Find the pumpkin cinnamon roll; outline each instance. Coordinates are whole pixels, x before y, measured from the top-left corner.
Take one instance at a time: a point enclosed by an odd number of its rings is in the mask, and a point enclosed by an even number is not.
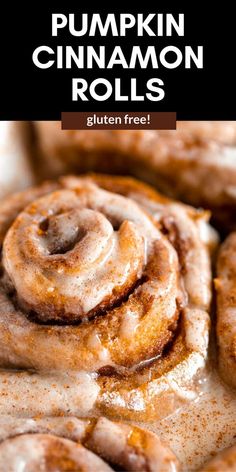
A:
[[[219,350],[219,367],[221,375],[228,384],[236,388],[236,282],[236,233],[234,232],[225,240],[221,247],[218,260],[217,269],[217,278],[215,281],[215,285],[217,293],[217,339]]]
[[[235,227],[234,216],[236,204],[236,122],[177,122],[177,131],[132,131],[97,131],[93,130],[79,131],[62,131],[60,122],[36,122],[35,127],[38,144],[40,159],[45,161],[52,175],[58,175],[67,171],[96,171],[112,173],[130,174],[156,186],[161,191],[171,197],[179,199],[197,207],[202,207],[211,210],[215,222],[223,229]]]
[[[236,468],[236,445],[232,446],[232,447],[225,449],[221,452],[208,463],[201,470],[201,472],[235,472]]]
[[[207,214],[166,199],[146,185],[129,178],[94,175],[81,177],[65,177],[11,197],[2,203],[0,212],[1,264],[0,295],[0,364],[2,368],[23,369],[29,372],[2,372],[0,379],[0,412],[15,411],[22,414],[52,414],[67,413],[79,415],[103,414],[131,419],[151,419],[163,417],[197,395],[198,379],[205,364],[207,354],[211,292],[210,250],[215,243],[215,235],[207,224]]]
[[[180,469],[178,460],[169,448],[154,434],[137,427],[118,422],[113,422],[103,417],[97,419],[85,420],[71,417],[67,418],[27,419],[4,419],[0,420],[0,472],[39,472],[51,472],[55,471],[60,472],[111,472],[118,469],[129,472],[176,472]]]

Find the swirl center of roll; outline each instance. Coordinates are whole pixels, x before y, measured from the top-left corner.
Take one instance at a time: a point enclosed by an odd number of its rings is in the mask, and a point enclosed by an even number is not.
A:
[[[132,291],[142,276],[147,257],[148,245],[157,238],[158,232],[151,220],[139,206],[128,198],[105,191],[92,184],[82,188],[58,190],[40,198],[26,208],[16,219],[7,233],[3,247],[3,263],[6,285],[15,291],[17,304],[41,322],[55,322],[72,323],[88,319],[122,303]]]

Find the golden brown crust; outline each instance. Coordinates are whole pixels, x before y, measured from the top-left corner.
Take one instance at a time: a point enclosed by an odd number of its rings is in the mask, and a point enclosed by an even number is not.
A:
[[[150,419],[167,414],[195,394],[194,378],[204,366],[207,351],[209,324],[208,312],[211,296],[211,277],[209,251],[213,236],[206,222],[207,215],[168,200],[147,186],[128,178],[92,175],[85,177],[68,177],[12,197],[3,204],[0,215],[0,231],[3,243],[2,256],[0,339],[2,366],[37,370],[39,374],[34,374],[31,381],[40,385],[40,371],[43,375],[41,392],[49,389],[45,375],[46,371],[75,372],[82,371],[69,393],[59,377],[55,380],[56,389],[70,399],[71,411],[81,415],[96,412],[104,412],[108,415]],[[34,386],[28,395],[26,386],[30,381],[28,374],[10,374],[8,378],[7,395],[18,385],[28,399],[29,412],[40,413],[41,402],[34,404]],[[91,401],[78,402],[76,392],[85,383],[90,385]],[[54,395],[54,410],[65,408]],[[47,414],[53,407],[48,399]],[[17,401],[15,407],[18,412],[21,407]],[[81,398],[85,398],[85,388]]]

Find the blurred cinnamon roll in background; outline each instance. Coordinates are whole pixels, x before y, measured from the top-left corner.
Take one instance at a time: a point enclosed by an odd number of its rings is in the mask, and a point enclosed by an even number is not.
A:
[[[215,281],[215,286],[217,293],[217,341],[219,349],[219,366],[221,375],[226,382],[233,387],[236,388],[236,232],[230,234],[221,246],[217,266],[217,277]]]
[[[102,130],[70,131],[61,131],[61,122],[34,122],[35,134],[40,162],[44,162],[45,175],[55,176],[69,171],[78,172],[94,171],[132,175],[154,185],[161,191],[171,197],[176,198],[195,206],[212,210],[213,220],[223,231],[236,226],[234,216],[236,205],[236,122],[210,122],[177,122],[177,131],[132,131],[106,131]]]
[[[34,182],[33,169],[32,171],[29,155],[30,157],[29,142],[29,130],[28,125],[24,122],[17,123],[4,121],[6,122],[1,122],[0,131],[0,200],[6,195],[25,188]]]
[[[118,422],[112,422],[105,418],[86,420],[75,418],[51,418],[44,419],[13,419],[0,419],[0,472],[80,472],[111,472],[118,469],[129,472],[176,472],[180,469],[178,460],[169,448],[154,434],[134,426]]]
[[[149,420],[166,416],[185,402],[195,398],[198,392],[198,379],[205,364],[207,355],[211,293],[211,273],[210,252],[216,241],[216,235],[207,223],[208,215],[165,198],[146,185],[129,178],[97,175],[80,177],[65,177],[7,198],[0,206],[1,269],[0,288],[0,367],[25,370],[25,372],[2,372],[0,380],[0,413],[13,411],[24,415],[69,413],[84,416],[102,414],[130,419]]]

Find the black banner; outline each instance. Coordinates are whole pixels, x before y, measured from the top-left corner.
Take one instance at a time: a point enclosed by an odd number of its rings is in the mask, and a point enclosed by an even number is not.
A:
[[[179,2],[175,7],[157,2],[155,11],[153,5],[131,9],[128,5],[118,8],[110,3],[109,9],[95,3],[93,8],[83,1],[61,7],[59,2],[47,7],[41,3],[17,4],[6,2],[0,8],[0,58],[1,64],[0,87],[0,120],[45,120],[60,119],[62,112],[88,112],[92,111],[123,112],[177,112],[177,119],[194,120],[236,120],[235,77],[235,54],[236,34],[233,5],[229,3],[216,3],[210,11],[206,11],[205,2],[191,2],[187,7]]]

